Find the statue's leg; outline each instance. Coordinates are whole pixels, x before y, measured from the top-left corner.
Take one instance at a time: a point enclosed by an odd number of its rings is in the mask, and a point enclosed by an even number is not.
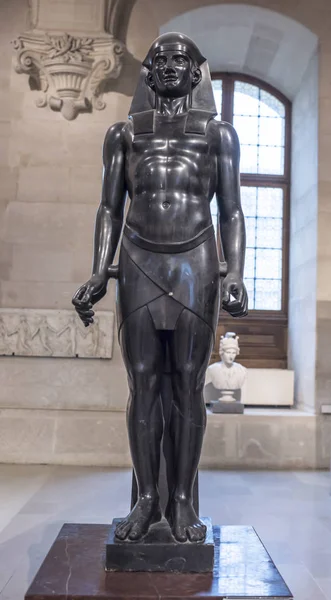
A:
[[[148,308],[144,306],[130,315],[123,323],[120,334],[121,347],[128,375],[130,394],[127,410],[127,425],[132,459],[138,486],[138,500],[129,515],[119,524],[116,530],[116,536],[122,540],[126,539],[137,540],[147,533],[149,526],[161,518],[157,485],[159,468],[160,452],[163,424],[160,397],[160,387],[163,363],[163,349],[160,337],[154,326]]]
[[[172,367],[172,377],[174,396],[174,403],[170,426],[171,435],[173,439],[176,470],[175,478],[176,482],[168,508],[167,515],[175,537],[179,541],[202,541],[205,537],[206,529],[197,516],[193,506],[193,486],[199,462],[206,422],[206,414],[203,396],[204,379],[213,343],[213,333],[211,329],[200,317],[185,309],[181,314],[170,340],[170,355]]]

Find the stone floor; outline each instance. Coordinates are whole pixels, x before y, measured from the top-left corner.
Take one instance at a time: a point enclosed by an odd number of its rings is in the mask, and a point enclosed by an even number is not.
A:
[[[296,600],[331,600],[331,513],[330,474],[326,472],[203,471],[200,476],[201,514],[210,516],[215,523],[226,524],[250,524],[254,526],[291,590]],[[124,515],[128,508],[131,475],[129,470],[113,470],[98,468],[42,466],[22,466],[0,465],[0,600],[23,600],[25,592],[57,534],[63,522],[74,522],[107,523],[114,516]]]

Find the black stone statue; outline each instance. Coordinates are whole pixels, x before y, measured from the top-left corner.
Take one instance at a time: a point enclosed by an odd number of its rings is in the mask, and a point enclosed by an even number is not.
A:
[[[237,136],[231,124],[215,120],[216,111],[207,61],[192,40],[179,33],[169,33],[161,36],[153,43],[142,66],[140,78],[127,122],[116,123],[107,132],[104,145],[104,177],[102,197],[96,221],[93,275],[74,295],[73,304],[86,327],[93,322],[93,305],[105,295],[109,278],[118,278],[118,308],[119,338],[128,375],[130,395],[127,411],[128,433],[137,486],[137,500],[128,516],[117,525],[116,536],[119,540],[138,541],[148,532],[150,525],[161,520],[159,489],[160,448],[166,422],[168,438],[167,463],[169,494],[165,515],[177,542],[202,542],[207,528],[198,518],[193,501],[193,491],[206,422],[203,394],[204,378],[214,340],[219,310],[220,285],[222,281],[222,307],[234,317],[247,315],[247,295],[243,281],[245,245],[245,226],[240,202],[239,145]],[[217,199],[224,262],[219,262],[209,204],[215,194]],[[128,194],[130,202],[122,237],[118,267],[112,265],[121,234],[125,202]]]

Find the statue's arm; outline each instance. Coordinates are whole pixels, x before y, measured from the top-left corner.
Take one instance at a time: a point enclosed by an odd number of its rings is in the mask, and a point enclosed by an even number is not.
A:
[[[108,279],[108,267],[112,264],[120,236],[122,225],[126,194],[125,171],[125,164],[124,131],[125,123],[117,123],[108,130],[105,138],[103,150],[103,156],[104,172],[101,202],[97,213],[95,230],[94,249],[93,274]]]
[[[246,240],[244,215],[242,210],[240,196],[240,173],[239,169],[240,149],[238,137],[234,128],[229,123],[221,122],[215,122],[218,132],[217,173],[216,195],[219,214],[219,224],[224,257],[227,264],[227,275],[223,282],[223,293],[222,300],[223,308],[236,317],[247,315],[247,293],[243,281]],[[231,301],[231,295],[236,299]]]
[[[94,312],[91,307],[106,294],[109,277],[108,270],[113,261],[120,236],[123,220],[124,208],[126,196],[125,163],[125,123],[121,122],[114,125],[107,132],[104,143],[103,152],[104,173],[101,202],[97,213],[95,229],[93,269],[91,278],[78,289],[72,300],[78,314],[86,327],[93,322]]]

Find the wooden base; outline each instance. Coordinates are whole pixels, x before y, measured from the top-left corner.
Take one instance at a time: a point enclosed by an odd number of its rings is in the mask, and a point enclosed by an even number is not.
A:
[[[291,599],[292,595],[253,528],[249,526],[234,526],[214,527],[215,554],[214,573],[197,574],[187,573],[114,573],[105,571],[105,557],[106,545],[111,525],[87,524],[65,524],[59,534],[25,596],[25,600],[88,600],[92,599],[113,600],[179,600],[185,598],[214,599],[223,598],[255,600],[262,597],[266,599]]]

